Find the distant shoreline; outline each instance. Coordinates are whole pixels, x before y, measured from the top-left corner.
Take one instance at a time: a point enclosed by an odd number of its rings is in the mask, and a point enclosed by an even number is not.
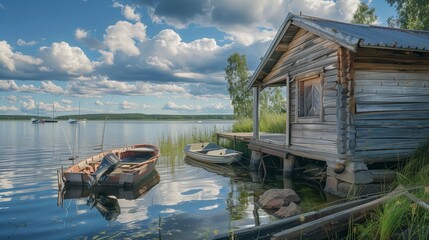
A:
[[[69,115],[59,116],[54,118],[53,119],[58,120],[78,119],[95,120],[234,120],[233,115],[222,115],[216,114],[212,115],[208,114],[202,115],[169,115],[153,114],[155,115],[147,114],[142,114],[135,113],[131,114],[96,114],[74,115]],[[31,118],[44,119],[51,119],[53,118],[47,116],[21,115],[0,115],[0,120],[30,120]]]

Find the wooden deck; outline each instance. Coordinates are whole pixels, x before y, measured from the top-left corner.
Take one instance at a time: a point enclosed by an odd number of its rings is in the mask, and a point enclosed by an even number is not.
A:
[[[286,143],[286,134],[272,133],[260,133],[260,139],[253,139],[253,132],[245,132],[239,133],[228,132],[224,133],[217,133],[217,141],[219,142],[220,139],[227,139],[233,141],[234,149],[238,141],[242,141],[248,143],[248,149],[251,150],[257,151],[282,158],[286,158],[288,154],[309,158],[317,160],[328,161],[332,161],[338,158],[338,156],[334,154],[321,154],[320,152],[313,149],[304,147],[289,145],[289,147]]]

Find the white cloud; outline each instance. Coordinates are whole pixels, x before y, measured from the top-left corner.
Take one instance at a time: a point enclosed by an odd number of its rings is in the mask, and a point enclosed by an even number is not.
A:
[[[185,3],[172,0],[160,0],[151,5],[149,11],[153,22],[162,23],[166,23],[177,28],[183,28],[193,23],[197,24],[204,27],[214,27],[224,32],[235,41],[248,47],[255,42],[263,42],[270,41],[276,33],[278,28],[289,12],[297,13],[301,12],[306,15],[346,21],[350,21],[360,1],[358,0],[304,0],[300,1],[292,0],[286,0],[276,1],[266,0],[256,1],[249,4],[248,0],[219,0],[215,1],[205,0],[188,0],[187,3],[194,6],[191,8],[181,8],[177,6]]]
[[[124,5],[118,2],[114,2],[113,7],[116,8],[121,8],[122,12],[122,13],[126,19],[140,22],[140,14],[136,13],[135,7],[127,5],[124,6]]]
[[[18,108],[14,106],[6,106],[0,105],[0,111],[18,111]]]
[[[126,5],[123,9],[123,14],[127,19],[136,21],[140,21],[140,14],[139,14],[135,12],[135,8],[128,5]]]
[[[167,71],[171,69],[169,68],[174,66],[172,62],[166,59],[163,59],[156,56],[155,57],[151,56],[150,56],[146,59],[146,63],[151,66],[162,69]]]
[[[22,109],[26,111],[28,111],[36,109],[35,101],[32,99],[28,99],[27,101],[23,101],[21,102],[22,106]]]
[[[10,71],[16,71],[20,66],[25,67],[25,65],[39,65],[42,63],[41,59],[26,55],[21,54],[23,53],[18,52],[14,52],[12,51],[12,47],[5,41],[0,41],[0,65],[3,65],[3,67]]]
[[[75,81],[70,83],[66,92],[71,95],[80,96],[92,97],[97,96],[101,96],[105,94],[123,95],[136,96],[134,95],[153,96],[160,96],[163,94],[182,94],[186,92],[185,88],[178,86],[174,84],[152,84],[145,82],[137,82],[131,83],[109,80],[105,78],[102,78],[96,81],[80,82]]]
[[[106,104],[98,100],[96,100],[95,105],[99,106],[103,106]]]
[[[114,63],[114,53],[106,51],[101,50],[99,51],[102,56],[101,61],[106,64],[109,65],[113,65]]]
[[[182,78],[199,79],[205,78],[204,77],[204,75],[198,73],[188,72],[176,72],[175,71],[174,76]]]
[[[136,45],[136,42],[143,42],[146,38],[146,26],[139,22],[132,24],[128,22],[124,21],[119,21],[114,25],[108,27],[104,36],[104,42],[110,51],[115,52],[121,52],[129,56],[138,56],[140,53],[139,49]]]
[[[0,80],[0,91],[20,92],[39,93],[64,94],[64,90],[59,86],[55,85],[53,82],[49,81],[43,81],[40,83],[40,87],[38,87],[32,84],[23,84],[19,85],[13,80]]]
[[[66,105],[69,105],[73,102],[71,100],[67,99],[62,99],[61,102],[62,103]]]
[[[80,75],[89,73],[93,71],[93,64],[90,60],[85,54],[79,47],[71,47],[68,43],[64,42],[55,42],[49,47],[41,47],[39,50],[44,61],[44,65],[47,69],[56,71],[65,72],[70,75]]]
[[[57,94],[64,94],[64,91],[62,87],[56,85],[50,81],[42,81],[41,84],[41,89],[43,92],[47,92]]]
[[[75,38],[79,40],[79,39],[83,39],[87,37],[88,36],[88,32],[82,29],[79,28],[75,30]]]
[[[201,110],[201,106],[197,105],[177,105],[176,103],[169,101],[163,107],[164,110],[168,110],[183,111],[199,111]]]
[[[18,39],[17,42],[18,45],[21,46],[32,46],[37,44],[37,42],[35,41],[26,42],[26,41],[22,39]]]
[[[16,103],[17,101],[17,97],[13,95],[10,95],[5,98],[7,99],[9,103]]]
[[[149,108],[150,107],[144,104],[141,104],[129,102],[124,100],[119,104],[119,108],[122,110],[137,110]]]

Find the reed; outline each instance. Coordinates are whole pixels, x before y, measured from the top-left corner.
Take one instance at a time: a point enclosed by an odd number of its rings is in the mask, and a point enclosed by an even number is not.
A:
[[[174,166],[175,163],[179,161],[176,160],[183,160],[185,156],[183,150],[186,145],[190,143],[193,143],[201,141],[206,142],[216,142],[216,136],[217,130],[215,126],[213,129],[206,129],[194,128],[189,132],[181,133],[174,136],[170,134],[164,134],[159,137],[159,141],[158,145],[160,148],[162,157],[159,161],[165,162]]]

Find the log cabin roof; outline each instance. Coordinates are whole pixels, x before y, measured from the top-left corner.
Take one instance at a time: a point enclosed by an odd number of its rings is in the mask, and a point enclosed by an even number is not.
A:
[[[429,52],[429,32],[377,26],[345,23],[331,20],[307,16],[301,16],[289,13],[271,44],[263,59],[250,79],[248,87],[258,86],[271,70],[282,55],[286,51],[289,44],[299,29],[301,28],[327,39],[355,52],[360,48],[376,48],[419,51],[424,52]]]

